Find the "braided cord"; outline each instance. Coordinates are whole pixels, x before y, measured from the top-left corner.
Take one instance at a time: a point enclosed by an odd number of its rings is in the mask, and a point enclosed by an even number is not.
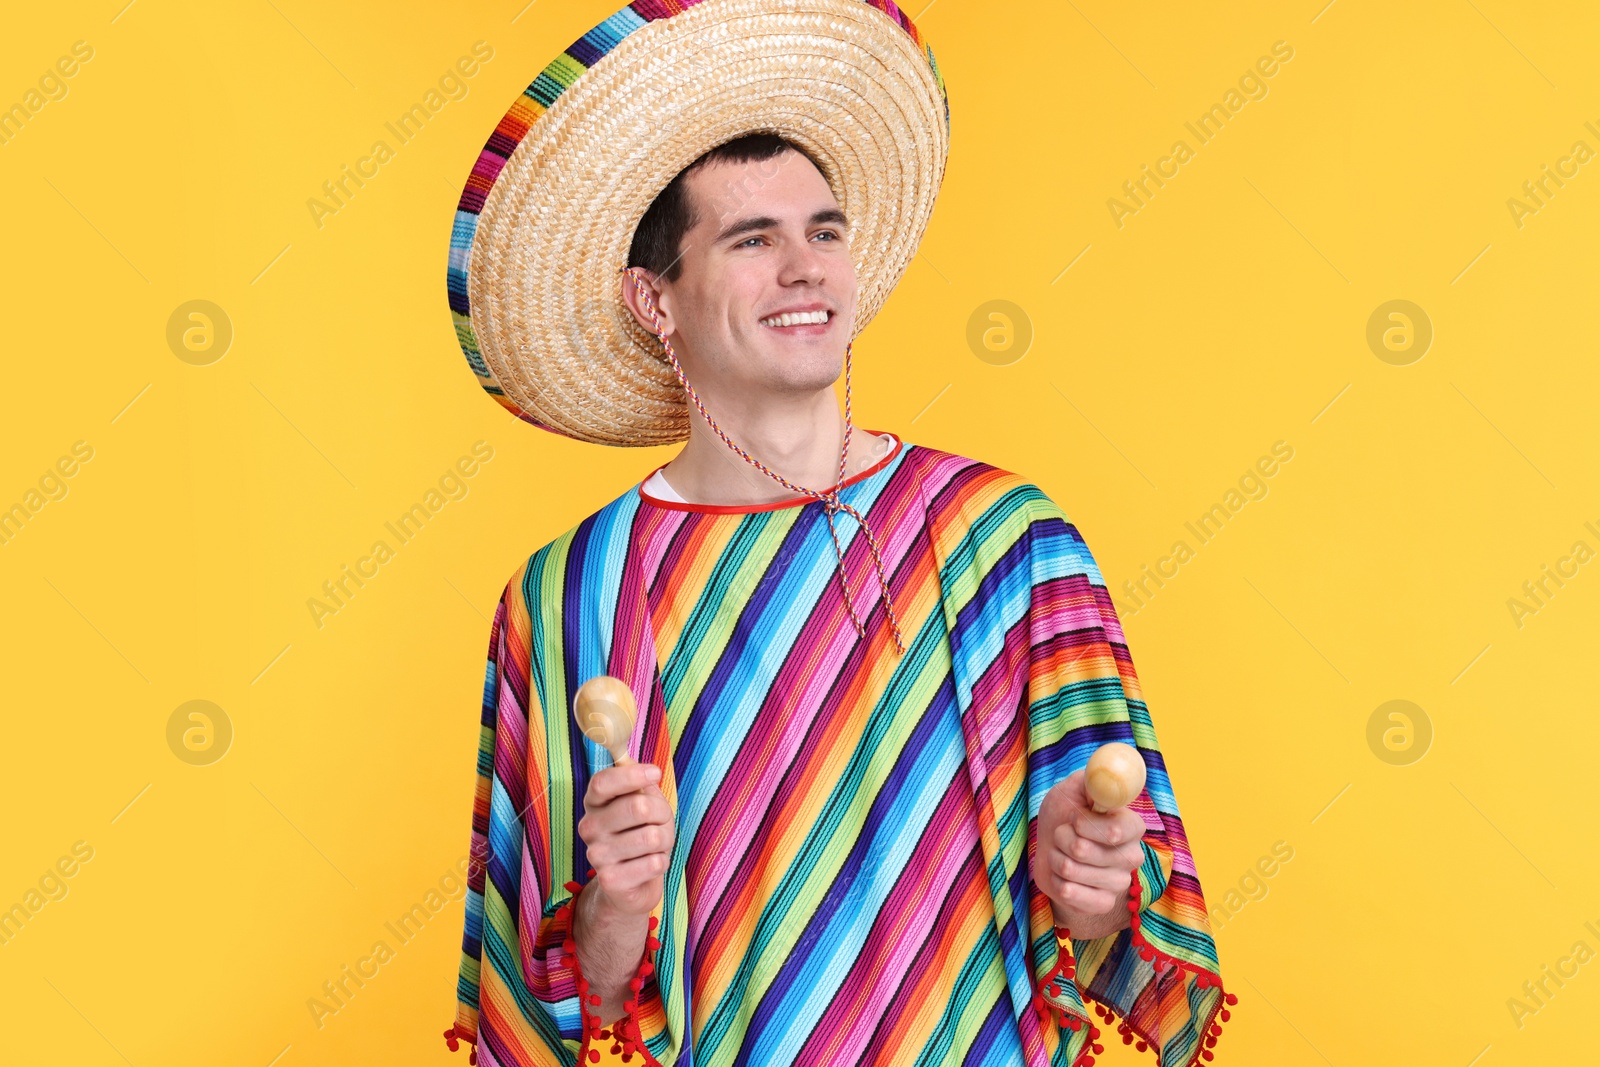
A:
[[[752,456],[729,437],[709,414],[695,389],[690,384],[661,325],[657,307],[639,267],[625,267],[621,272],[631,277],[650,317],[655,333],[690,401],[709,426],[730,448],[747,462],[791,491],[812,497],[822,503],[836,551],[837,567],[847,609],[860,637],[865,637],[865,627],[857,611],[848,578],[843,567],[842,548],[834,518],[836,512],[843,511],[855,518],[866,537],[880,584],[880,597],[886,609],[898,653],[904,653],[905,648],[898,619],[889,592],[888,581],[877,540],[871,528],[859,511],[841,499],[839,493],[845,479],[849,443],[852,430],[851,409],[851,345],[847,343],[845,358],[845,427],[839,465],[838,484],[828,490],[820,491],[793,483]]]

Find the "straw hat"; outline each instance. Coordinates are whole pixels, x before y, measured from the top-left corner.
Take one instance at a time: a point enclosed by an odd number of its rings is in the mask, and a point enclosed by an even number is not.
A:
[[[620,298],[620,277],[638,221],[673,177],[709,149],[750,132],[773,132],[803,147],[818,163],[850,223],[850,246],[858,277],[857,334],[866,327],[908,266],[931,214],[949,148],[948,109],[943,80],[915,25],[888,0],[637,0],[590,31],[546,67],[500,121],[476,162],[458,207],[452,234],[448,279],[451,310],[461,347],[485,391],[528,423],[583,441],[622,446],[664,445],[688,438],[688,410],[683,389],[655,336],[638,325]]]

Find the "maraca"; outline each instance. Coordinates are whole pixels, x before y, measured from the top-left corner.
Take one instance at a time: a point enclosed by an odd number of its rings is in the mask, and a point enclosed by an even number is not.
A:
[[[1125,743],[1111,742],[1101,746],[1091,756],[1085,768],[1085,788],[1096,812],[1101,813],[1124,807],[1133,801],[1143,789],[1146,778],[1146,765],[1136,748]]]
[[[611,753],[615,766],[634,762],[629,755],[628,746],[636,720],[636,704],[632,691],[624,682],[614,676],[597,675],[581,685],[574,696],[573,713],[578,726],[585,736],[606,748]]]

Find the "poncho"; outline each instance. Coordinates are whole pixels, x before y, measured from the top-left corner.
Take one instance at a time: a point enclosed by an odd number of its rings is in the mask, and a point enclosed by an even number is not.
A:
[[[838,492],[875,530],[906,648],[897,652],[858,522],[836,513],[842,560],[816,499],[730,507],[657,501],[636,485],[533,555],[510,577],[493,618],[484,683],[469,886],[455,1022],[445,1038],[476,1042],[478,1063],[508,1067],[599,1059],[579,1006],[569,903],[589,870],[577,826],[588,778],[612,761],[571,719],[576,687],[602,672],[626,681],[640,706],[630,753],[658,765],[677,828],[648,974],[630,1018],[650,1062],[665,1064],[1015,1064],[1084,1067],[1105,1044],[1088,1008],[1172,1067],[1208,1060],[1234,994],[1224,992],[1202,892],[1162,752],[1106,584],[1080,532],[1035,484],[991,465],[898,439],[889,456],[842,483]],[[1056,929],[1049,900],[1031,878],[1037,813],[1045,793],[1111,740],[1135,744],[1147,764],[1147,786],[1133,806],[1145,821],[1144,860],[1128,887],[1132,927],[1089,941]],[[841,598],[840,566],[870,614],[859,634]]]

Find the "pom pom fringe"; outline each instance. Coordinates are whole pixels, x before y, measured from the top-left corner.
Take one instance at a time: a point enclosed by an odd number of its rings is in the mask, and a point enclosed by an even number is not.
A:
[[[1214,1048],[1221,1034],[1221,1022],[1231,1019],[1230,1008],[1238,1002],[1236,994],[1224,991],[1219,975],[1163,953],[1148,942],[1140,932],[1140,905],[1142,891],[1136,872],[1130,878],[1127,907],[1130,913],[1131,941],[1141,959],[1152,963],[1159,976],[1175,970],[1192,972],[1199,988],[1215,988],[1220,992],[1219,1009],[1200,1031],[1201,1037],[1197,1051],[1182,1067],[1191,1067],[1214,1060]],[[1076,962],[1071,955],[1069,929],[1056,927],[1059,950],[1058,962],[1041,980],[1033,1000],[1034,1007],[1042,1022],[1050,1021],[1052,1007],[1044,996],[1058,997],[1065,983],[1074,979]],[[1124,1044],[1135,1044],[1138,1051],[1156,1050],[1157,1067],[1163,1067],[1158,1042],[1126,1021],[1118,1021],[1115,1011],[1108,1005],[1083,995],[1096,1014],[1109,1025],[1115,1023]],[[1089,1022],[1089,1040],[1074,1060],[1072,1067],[1093,1067],[1095,1056],[1104,1054],[1104,1045],[1099,1041],[1101,1029]],[[1056,1008],[1057,1020],[1062,1027],[1077,1032],[1085,1026],[1087,1021]]]
[[[582,1023],[582,1036],[578,1059],[579,1064],[596,1063],[601,1059],[600,1047],[607,1041],[611,1042],[610,1053],[620,1053],[624,1063],[631,1063],[635,1054],[640,1056],[644,1067],[659,1067],[658,1062],[645,1047],[637,1018],[639,996],[644,982],[655,970],[650,955],[660,947],[656,933],[658,919],[652,915],[648,920],[646,945],[637,974],[628,984],[630,996],[624,1003],[625,1015],[608,1028],[603,1026],[597,1011],[602,999],[598,994],[590,993],[588,983],[582,974],[575,941],[570,934],[562,943],[558,957],[563,954],[569,958],[577,989]],[[567,882],[565,888],[573,895],[555,911],[556,916],[568,920],[569,932],[577,896],[583,887],[577,882]],[[443,1033],[449,1050],[456,1051],[461,1040],[476,1041],[453,1026]],[[477,1064],[477,1051],[475,1046],[468,1061],[471,1066]],[[593,877],[594,871],[590,868],[586,877]]]

